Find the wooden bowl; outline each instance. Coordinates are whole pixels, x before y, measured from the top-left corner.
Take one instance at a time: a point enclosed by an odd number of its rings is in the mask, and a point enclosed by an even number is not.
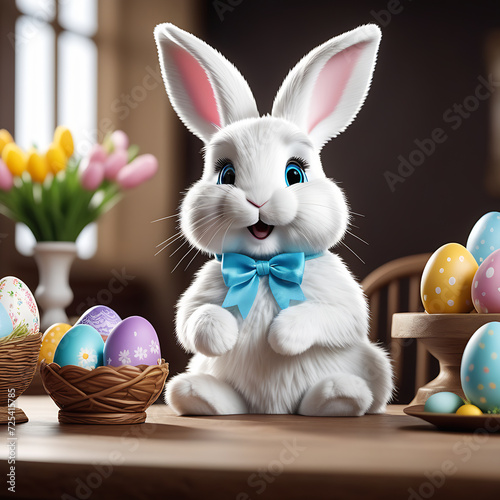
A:
[[[463,353],[467,343],[475,331],[483,325],[492,321],[500,321],[500,314],[479,314],[475,313],[463,314],[431,314],[425,313],[397,313],[393,315],[391,337],[399,339],[417,338],[439,362],[440,372],[434,380],[419,388],[415,397],[410,404],[415,405],[424,404],[428,397],[434,393],[446,391],[452,392],[460,396],[465,397],[461,387],[460,374],[460,366]]]
[[[40,332],[22,337],[0,342],[0,424],[11,422],[16,424],[29,421],[24,412],[19,408],[15,408],[14,401],[28,388],[35,374],[41,344],[42,334]]]
[[[144,365],[134,366],[126,365],[118,367],[108,366],[100,366],[91,371],[78,366],[70,365],[61,367],[55,363],[46,364],[43,360],[40,366],[40,372],[45,389],[60,409],[58,417],[60,423],[97,424],[133,424],[146,422],[146,409],[156,401],[163,389],[168,373],[168,364],[162,359],[159,365]]]
[[[489,433],[500,433],[500,415],[494,414],[472,415],[458,415],[455,413],[438,413],[426,412],[424,405],[416,405],[408,407],[403,410],[405,414],[419,418],[434,425],[440,430],[451,431],[481,432],[482,434]]]

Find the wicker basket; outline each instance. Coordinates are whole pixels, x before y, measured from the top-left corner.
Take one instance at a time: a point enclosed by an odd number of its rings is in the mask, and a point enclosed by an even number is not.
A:
[[[149,366],[145,365],[134,366],[126,365],[118,367],[102,366],[90,371],[79,366],[69,365],[62,367],[55,363],[46,364],[43,360],[40,367],[40,372],[45,389],[60,409],[59,418],[59,423],[98,424],[132,424],[146,422],[146,410],[159,396],[163,389],[168,373],[168,364],[162,359],[160,365]]]
[[[28,388],[35,374],[41,343],[42,333],[38,332],[37,334],[33,334],[22,337],[0,342],[0,423],[12,422],[12,416],[14,415],[16,424],[26,422],[29,420],[20,408],[10,409],[8,407],[9,402],[16,399]]]

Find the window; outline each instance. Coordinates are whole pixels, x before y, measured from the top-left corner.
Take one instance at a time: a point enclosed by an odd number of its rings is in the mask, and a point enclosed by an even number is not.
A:
[[[69,127],[73,133],[77,152],[83,155],[96,140],[97,124],[97,49],[93,38],[97,29],[97,0],[16,0],[18,15],[15,26],[15,140],[21,147],[27,148],[34,144],[43,149],[50,144],[55,127],[59,124]]]

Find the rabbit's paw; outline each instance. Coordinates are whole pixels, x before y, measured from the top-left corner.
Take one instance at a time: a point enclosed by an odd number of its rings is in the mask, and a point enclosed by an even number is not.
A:
[[[366,413],[373,401],[373,396],[365,380],[355,375],[337,373],[311,387],[306,393],[300,405],[298,412],[299,414],[311,416],[360,416]]]
[[[311,330],[311,323],[310,318],[303,310],[300,306],[294,306],[283,310],[277,315],[271,324],[268,337],[268,341],[274,351],[279,354],[290,356],[301,354],[312,346],[314,336]]]
[[[219,356],[231,350],[234,346],[237,340],[238,332],[238,326],[237,321],[233,315],[225,309],[217,305],[211,304],[205,304],[197,309],[192,315],[187,326],[191,333],[196,351],[208,356]]]
[[[232,387],[210,375],[204,374],[193,374],[185,373],[175,377],[167,384],[165,396],[167,404],[178,414],[185,415],[213,415],[236,414],[246,413],[248,411],[245,403],[242,398]]]

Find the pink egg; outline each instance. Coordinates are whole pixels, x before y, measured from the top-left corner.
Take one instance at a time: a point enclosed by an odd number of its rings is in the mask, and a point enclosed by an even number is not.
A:
[[[474,306],[478,313],[500,313],[500,249],[490,254],[483,262],[478,269],[472,281],[471,294]]]

